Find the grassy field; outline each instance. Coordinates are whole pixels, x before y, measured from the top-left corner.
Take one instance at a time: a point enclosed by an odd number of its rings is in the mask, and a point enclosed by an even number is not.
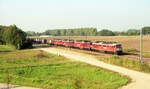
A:
[[[117,42],[122,44],[123,50],[123,51],[128,53],[139,54],[140,48],[140,36],[86,36],[88,37],[82,36],[70,36],[70,39],[77,40],[84,40],[88,39],[86,40],[97,41],[109,41],[113,42],[111,41]],[[150,46],[149,48],[150,42],[150,35],[145,35],[147,36],[143,36],[143,52],[144,52],[143,56],[150,57]],[[56,36],[54,37],[50,37],[46,39],[68,39],[68,36]]]
[[[10,50],[11,48],[7,47],[9,48],[2,51],[1,52],[2,47],[0,50],[0,82],[7,82],[9,77],[9,81],[11,84],[15,84],[29,86],[42,88],[47,89],[116,89],[126,84],[130,81],[130,79],[117,73],[100,68],[83,63],[75,62],[71,60],[64,57],[46,53],[46,52],[38,50],[20,50],[11,51],[7,52],[6,50]]]
[[[96,53],[94,52],[81,50],[75,49],[71,49],[71,51],[73,51],[87,54],[95,56],[95,57],[101,61],[103,61],[103,62],[111,64],[120,66],[130,69],[143,72],[148,73],[150,73],[150,64],[146,63],[141,63],[143,62],[136,61],[132,59],[126,58],[122,58],[116,55],[117,56],[112,55],[108,55]],[[69,48],[56,47],[54,48],[63,49],[67,49]]]

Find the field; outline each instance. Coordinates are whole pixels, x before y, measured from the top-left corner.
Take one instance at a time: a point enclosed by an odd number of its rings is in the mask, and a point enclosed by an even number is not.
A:
[[[47,89],[116,89],[128,83],[130,79],[117,73],[100,68],[83,63],[76,62],[74,61],[61,56],[56,55],[47,53],[43,51],[37,50],[14,50],[8,47],[2,46],[0,46],[0,73],[0,82],[7,83],[9,78],[9,83],[13,84],[29,86],[42,88]]]
[[[123,48],[123,51],[128,53],[139,54],[140,50],[140,36],[86,36],[88,37],[84,36],[70,36],[70,39],[77,40],[84,40],[99,41],[108,41],[121,43]],[[150,46],[149,48],[150,44],[150,35],[145,35],[147,36],[143,36],[143,56],[150,57]],[[68,36],[56,36],[54,37],[50,37],[46,39],[68,39]]]

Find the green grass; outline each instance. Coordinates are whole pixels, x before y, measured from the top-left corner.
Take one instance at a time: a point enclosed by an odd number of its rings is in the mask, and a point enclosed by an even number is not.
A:
[[[9,80],[7,79],[9,78],[11,84],[14,84],[28,86],[37,87],[47,89],[116,89],[122,86],[127,84],[130,80],[129,78],[124,76],[120,75],[117,73],[100,68],[84,63],[74,62],[71,60],[61,56],[59,56],[52,54],[47,53],[43,51],[33,50],[16,50],[14,51],[4,52],[0,52],[0,81],[1,83],[5,83]],[[6,75],[8,75],[9,72],[9,77]],[[8,73],[7,72],[8,69]]]
[[[0,53],[0,67],[3,68],[16,67],[29,66],[44,65],[55,63],[64,62],[64,60],[66,61],[70,61],[70,60],[66,58],[61,56],[57,56],[53,54],[49,54],[43,51],[38,50],[34,51],[36,50],[19,50],[12,52],[8,52]]]
[[[27,86],[38,87],[46,89],[116,89],[128,83],[128,78],[125,78],[125,77],[113,72],[108,71],[103,69],[88,65],[89,64],[74,62],[69,62],[65,63],[60,63],[52,64],[41,66],[27,67],[11,69],[9,71],[10,79],[11,79],[10,83],[13,84],[23,85]],[[0,82],[6,82],[4,76],[6,76],[4,70],[0,70]]]
[[[4,45],[0,45],[0,52],[7,52],[14,51],[16,49],[12,46]]]

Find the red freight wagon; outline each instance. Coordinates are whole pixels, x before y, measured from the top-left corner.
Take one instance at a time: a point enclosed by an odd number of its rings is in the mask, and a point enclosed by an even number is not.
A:
[[[119,54],[123,51],[122,50],[121,44],[120,44],[113,42],[104,42],[98,41],[94,43],[91,45],[91,48],[95,50],[100,50],[106,52],[113,52]]]

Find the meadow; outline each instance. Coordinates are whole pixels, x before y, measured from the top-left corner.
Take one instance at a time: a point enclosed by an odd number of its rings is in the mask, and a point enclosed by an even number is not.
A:
[[[65,58],[65,57],[47,53],[43,51],[39,50],[15,50],[10,48],[12,47],[4,46],[0,46],[0,73],[0,82],[3,83],[7,83],[9,78],[9,83],[14,84],[28,86],[37,87],[47,89],[116,89],[130,82],[130,79],[117,73],[93,66],[90,65],[85,63],[76,62],[72,60]]]

